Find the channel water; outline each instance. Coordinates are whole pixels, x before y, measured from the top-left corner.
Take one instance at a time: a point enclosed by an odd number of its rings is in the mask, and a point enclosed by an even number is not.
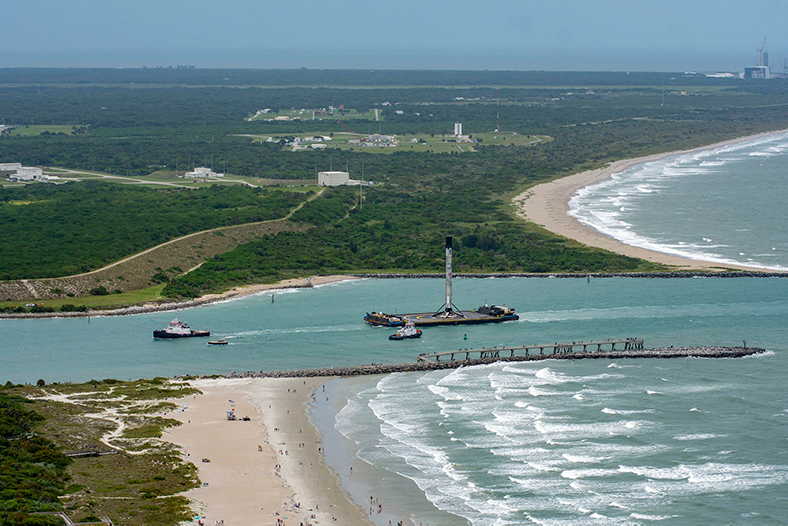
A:
[[[362,503],[372,495],[415,524],[632,523],[781,523],[788,519],[788,396],[785,389],[788,343],[788,278],[590,279],[455,279],[455,303],[463,310],[491,302],[517,308],[520,321],[490,325],[429,328],[419,340],[388,341],[389,330],[363,324],[365,311],[407,312],[435,309],[442,303],[442,279],[355,280],[308,289],[268,293],[178,312],[179,318],[230,342],[226,347],[207,346],[205,338],[155,342],[151,331],[166,325],[176,312],[84,319],[0,320],[0,381],[27,382],[149,377],[414,361],[419,353],[485,346],[531,344],[632,336],[644,337],[647,346],[742,344],[767,348],[767,354],[743,359],[597,360],[504,364],[426,373],[407,373],[330,382],[331,410],[313,407],[313,416],[326,439],[327,458],[352,494]],[[373,515],[374,520],[386,525],[391,515]]]

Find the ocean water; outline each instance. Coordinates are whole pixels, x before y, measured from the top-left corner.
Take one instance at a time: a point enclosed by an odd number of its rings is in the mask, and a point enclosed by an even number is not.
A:
[[[82,319],[0,320],[0,382],[83,381],[92,378],[128,378],[411,361],[420,353],[460,348],[631,336],[644,337],[647,346],[741,344],[768,348],[767,354],[743,359],[720,359],[547,361],[533,364],[501,364],[440,372],[399,374],[332,381],[312,405],[312,416],[325,439],[327,458],[349,492],[365,508],[372,496],[384,512],[371,516],[379,525],[402,520],[412,524],[637,523],[783,523],[788,520],[788,401],[785,386],[788,351],[788,278],[586,279],[455,279],[455,302],[463,309],[486,303],[504,303],[517,309],[521,321],[493,325],[428,328],[420,340],[388,341],[391,330],[364,325],[364,311],[416,311],[439,307],[444,297],[442,279],[356,280],[310,289],[269,293],[178,312],[181,319],[231,341],[227,347],[207,347],[205,340],[153,341],[151,331],[169,322],[173,313]]]
[[[785,210],[788,199],[788,133],[771,135],[701,152],[682,154],[635,166],[604,181],[579,190],[570,202],[570,214],[586,225],[625,243],[669,254],[727,264],[742,264],[768,269],[788,270],[788,223]]]
[[[788,519],[788,395],[784,389],[785,351],[739,360],[710,360],[552,361],[539,363],[499,364],[447,371],[400,374],[357,381],[343,391],[340,385],[332,395],[347,395],[347,402],[335,417],[335,428],[346,437],[343,447],[365,462],[350,475],[341,463],[336,466],[349,488],[361,486],[367,493],[356,491],[356,498],[363,504],[366,493],[384,499],[384,509],[394,517],[415,524],[468,524],[491,525],[544,524],[784,524]],[[378,524],[386,524],[390,516],[371,515]],[[340,457],[329,451],[329,461]]]

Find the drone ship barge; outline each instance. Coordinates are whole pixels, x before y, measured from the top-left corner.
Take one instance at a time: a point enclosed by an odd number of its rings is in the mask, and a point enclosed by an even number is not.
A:
[[[416,326],[432,326],[495,323],[520,319],[514,309],[505,306],[485,305],[475,310],[465,311],[457,309],[452,302],[452,236],[446,236],[446,302],[438,311],[430,313],[390,314],[379,312],[366,313],[364,320],[370,324],[391,327],[401,327],[411,322]]]

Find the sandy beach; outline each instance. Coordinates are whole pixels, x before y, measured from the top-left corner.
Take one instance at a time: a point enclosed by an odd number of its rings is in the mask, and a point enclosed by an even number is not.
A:
[[[307,405],[313,394],[328,378],[284,379],[204,379],[191,381],[204,394],[185,400],[186,410],[176,415],[184,424],[170,430],[162,439],[179,445],[188,459],[198,467],[201,486],[184,494],[194,501],[194,508],[208,526],[222,520],[225,525],[270,524],[371,524],[364,510],[351,501],[340,485],[339,480],[323,461],[319,434],[308,418]],[[231,421],[227,419],[226,412],[233,409],[238,419]],[[242,420],[247,415],[250,421]]]
[[[262,293],[267,291],[280,289],[306,287],[308,282],[311,286],[318,286],[353,279],[358,279],[351,276],[339,275],[333,275],[329,276],[314,276],[310,278],[300,278],[284,280],[276,283],[268,284],[261,284],[249,285],[235,288],[220,294],[211,294],[202,296],[197,299],[199,301],[212,302],[223,301],[228,299],[248,296]]]
[[[729,140],[696,148],[680,151],[673,151],[632,159],[616,161],[603,168],[592,170],[561,178],[532,187],[513,199],[518,215],[523,218],[539,225],[554,233],[577,241],[584,244],[597,247],[628,256],[677,267],[681,270],[716,270],[733,269],[759,271],[764,269],[742,265],[723,265],[719,263],[684,258],[628,245],[581,224],[578,220],[568,214],[570,200],[578,190],[586,186],[602,181],[635,165],[658,160],[675,155],[702,151],[777,133],[784,133],[788,130],[778,130]]]

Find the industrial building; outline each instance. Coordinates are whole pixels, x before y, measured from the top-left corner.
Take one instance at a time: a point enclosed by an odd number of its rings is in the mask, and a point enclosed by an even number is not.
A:
[[[199,178],[218,177],[222,177],[225,175],[222,173],[217,173],[213,172],[210,168],[204,167],[197,167],[191,172],[186,172],[183,177],[190,178]]]
[[[16,171],[22,167],[21,163],[0,163],[0,171]]]
[[[454,126],[454,135],[460,137],[458,136],[462,136],[462,123],[455,123]]]
[[[754,66],[749,66],[744,68],[744,73],[743,77],[746,79],[770,79],[769,60],[769,55],[768,50],[765,49],[766,43],[766,37],[764,37],[761,46],[757,49],[758,53]]]
[[[341,171],[323,171],[318,173],[318,186],[338,186],[349,185],[350,183],[349,173]]]
[[[325,171],[321,172],[318,172],[318,186],[369,186],[374,183],[350,179],[349,172],[339,171]]]
[[[744,79],[770,79],[770,71],[768,66],[750,66],[744,68]]]
[[[43,174],[42,169],[35,167],[20,167],[16,169],[16,173],[9,176],[11,181],[27,182],[38,181],[44,182],[49,180],[49,176]]]

